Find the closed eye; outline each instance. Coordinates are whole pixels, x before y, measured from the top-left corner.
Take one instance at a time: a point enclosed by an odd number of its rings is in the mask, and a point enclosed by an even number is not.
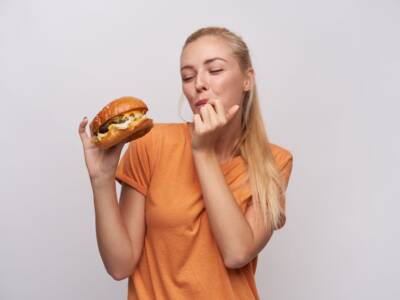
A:
[[[214,73],[212,74],[217,73],[218,73],[222,71],[222,69],[217,69],[219,70],[211,70],[210,73]]]
[[[211,70],[210,73],[215,74],[217,74],[221,72],[222,71],[224,70],[222,69],[217,69],[215,70]],[[193,77],[185,77],[187,78],[182,78],[183,81],[186,82],[190,81]]]
[[[189,81],[194,77],[185,77],[187,78],[183,78],[181,79],[185,82]]]

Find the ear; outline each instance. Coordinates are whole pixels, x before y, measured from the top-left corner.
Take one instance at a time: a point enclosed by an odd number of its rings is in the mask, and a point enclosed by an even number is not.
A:
[[[244,91],[248,91],[252,89],[254,80],[254,73],[255,73],[253,68],[249,68],[246,72],[245,77],[246,75],[245,81],[244,79],[243,89]]]

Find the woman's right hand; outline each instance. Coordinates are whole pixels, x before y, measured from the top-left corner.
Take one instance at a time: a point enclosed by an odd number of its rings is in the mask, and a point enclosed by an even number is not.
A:
[[[79,124],[79,134],[82,142],[84,153],[85,162],[87,167],[90,179],[92,182],[104,179],[113,179],[116,171],[121,153],[124,143],[122,142],[108,149],[102,149],[97,146],[91,142],[91,137],[87,134],[86,130],[86,126],[89,120],[85,117]]]

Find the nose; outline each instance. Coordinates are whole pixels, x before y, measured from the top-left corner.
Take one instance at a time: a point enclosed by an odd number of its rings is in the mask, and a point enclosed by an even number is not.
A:
[[[196,77],[195,83],[195,87],[198,92],[202,91],[203,90],[207,90],[208,88],[208,80],[206,76],[207,75],[201,74],[203,73],[198,73]]]

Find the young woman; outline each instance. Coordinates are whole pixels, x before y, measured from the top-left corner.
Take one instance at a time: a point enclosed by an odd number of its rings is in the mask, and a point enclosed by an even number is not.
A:
[[[258,254],[266,245],[274,231],[282,227],[285,222],[285,193],[292,168],[292,154],[286,149],[269,142],[265,131],[256,90],[255,76],[247,46],[241,38],[226,28],[209,27],[200,29],[189,36],[182,49],[180,64],[183,91],[193,112],[193,122],[175,123],[155,123],[153,129],[143,137],[129,143],[128,149],[119,161],[123,144],[104,151],[91,146],[86,131],[87,119],[82,120],[79,130],[94,196],[97,239],[100,253],[107,271],[116,280],[128,278],[128,300],[167,299],[176,300],[199,299],[260,299],[255,282],[255,274]],[[116,196],[115,179],[122,185],[119,203]]]

